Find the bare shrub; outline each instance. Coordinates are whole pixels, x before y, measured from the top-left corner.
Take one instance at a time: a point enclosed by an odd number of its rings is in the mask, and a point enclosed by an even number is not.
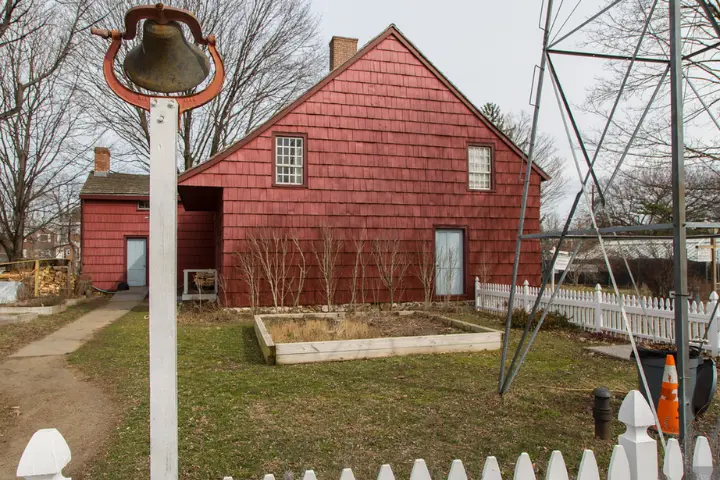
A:
[[[227,298],[227,289],[229,285],[227,277],[220,271],[217,271],[217,275],[216,278],[218,283],[217,288],[219,295],[222,299],[222,305],[228,305]]]
[[[419,241],[415,252],[416,260],[414,263],[414,274],[419,279],[423,286],[424,294],[424,306],[426,309],[430,308],[434,291],[436,272],[436,263],[431,241],[425,241]]]
[[[450,300],[452,296],[452,289],[455,279],[455,271],[458,265],[458,252],[453,248],[446,249],[444,247],[440,252],[441,265],[439,277],[443,283],[443,300],[445,307],[449,307]]]
[[[396,237],[392,239],[377,239],[373,240],[372,253],[378,273],[378,277],[383,286],[388,290],[390,307],[391,310],[396,299],[396,293],[399,288],[402,288],[405,275],[409,266],[406,252],[402,251],[401,241]]]
[[[255,313],[258,306],[261,284],[262,273],[258,257],[252,249],[249,242],[245,240],[246,248],[235,253],[235,268],[239,271],[240,277],[248,287],[249,296],[251,305],[252,312]]]
[[[360,291],[360,303],[364,305],[366,298],[366,275],[367,259],[364,253],[367,233],[365,229],[362,229],[359,237],[353,240],[353,244],[355,256],[352,276],[351,295],[351,299],[350,303],[351,307],[353,309],[358,301],[358,287]]]
[[[343,241],[337,238],[337,231],[328,225],[321,226],[321,237],[314,249],[314,253],[318,263],[323,282],[324,288],[323,294],[329,311],[332,309],[337,283],[337,261],[343,245]]]
[[[299,306],[301,295],[303,291],[305,281],[307,277],[308,268],[305,254],[297,235],[291,235],[291,239],[299,258],[296,266],[297,270],[297,285],[295,289],[295,294],[293,304],[294,307]]]
[[[306,257],[298,239],[295,234],[291,234],[285,229],[263,227],[249,233],[247,239],[251,251],[255,257],[262,276],[268,285],[273,299],[273,305],[276,311],[285,307],[288,296],[295,290],[295,294],[292,298],[296,306],[299,301],[303,289],[307,271]]]

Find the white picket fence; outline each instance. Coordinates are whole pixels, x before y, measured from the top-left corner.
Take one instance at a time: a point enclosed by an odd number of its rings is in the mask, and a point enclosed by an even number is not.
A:
[[[607,473],[607,480],[659,480],[659,458],[657,442],[648,435],[647,428],[655,423],[649,405],[639,391],[633,390],[627,394],[618,413],[618,419],[626,425],[626,431],[618,437],[618,444],[613,449]],[[62,470],[71,460],[70,449],[61,434],[55,429],[43,429],[34,434],[22,455],[17,471],[17,476],[30,480],[63,480]],[[709,443],[705,437],[700,436],[695,438],[691,469],[697,480],[709,480],[713,472],[713,457]],[[676,439],[670,439],[665,450],[662,471],[668,480],[681,480],[685,474],[683,458],[679,444]],[[576,480],[599,480],[601,476],[593,450],[584,450]],[[546,480],[569,480],[569,476],[561,451],[553,451],[548,464]],[[536,480],[533,464],[528,454],[522,453],[515,464],[513,480]],[[497,457],[487,457],[480,476],[481,480],[503,480]],[[409,480],[432,480],[428,468],[423,460],[416,460]],[[468,480],[468,475],[461,460],[453,460],[447,480]],[[379,468],[378,480],[395,480],[391,466],[386,464]],[[346,468],[341,473],[340,480],[355,480],[352,469]],[[303,480],[317,480],[314,471],[309,470],[304,473]],[[275,480],[274,475],[265,475],[264,480]],[[232,480],[231,476],[223,480]]]
[[[560,289],[548,310],[563,314],[573,323],[589,330],[609,332],[620,335],[627,335],[627,330],[621,312],[621,305],[625,309],[634,337],[666,343],[674,343],[674,300],[654,297],[637,297],[633,295],[619,295],[603,291],[599,283],[593,291],[580,291],[568,289]],[[478,310],[503,313],[507,312],[510,289],[510,285],[492,284],[481,284],[476,277],[475,284],[475,305]],[[709,302],[689,302],[689,317],[690,339],[699,344],[705,336],[706,328],[719,297],[716,292],[712,292]],[[516,288],[513,308],[523,308],[529,311],[536,300],[539,291],[539,287],[530,287],[526,280],[523,285]],[[715,318],[703,347],[716,356],[720,347],[720,320]],[[540,307],[547,310],[552,293],[548,287],[541,298]]]

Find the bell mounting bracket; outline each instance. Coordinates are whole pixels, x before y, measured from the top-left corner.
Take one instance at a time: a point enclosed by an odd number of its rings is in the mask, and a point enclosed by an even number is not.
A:
[[[118,80],[115,74],[114,67],[115,59],[123,40],[133,40],[137,33],[137,24],[144,19],[151,19],[160,24],[166,24],[174,21],[186,24],[191,32],[196,43],[207,46],[215,68],[213,80],[209,83],[205,89],[192,95],[167,97],[175,100],[179,107],[179,113],[199,107],[207,103],[215,97],[221,90],[225,75],[223,63],[216,46],[216,37],[212,34],[204,37],[199,23],[195,16],[187,10],[171,7],[159,3],[155,5],[138,6],[127,10],[124,21],[126,31],[110,30],[93,27],[91,33],[106,39],[111,39],[111,44],[105,55],[103,65],[103,71],[107,84],[115,94],[125,101],[137,107],[150,111],[151,99],[165,95],[147,95],[130,89]]]

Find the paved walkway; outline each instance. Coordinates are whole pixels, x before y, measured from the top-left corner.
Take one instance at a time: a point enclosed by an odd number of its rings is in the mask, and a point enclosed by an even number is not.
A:
[[[96,331],[103,328],[124,315],[142,301],[147,294],[147,287],[138,287],[130,290],[116,293],[106,306],[96,309],[40,340],[30,344],[9,357],[12,358],[64,355],[75,351],[93,336]]]
[[[631,360],[631,356],[632,349],[630,344],[625,344],[623,345],[610,345],[606,346],[586,347],[587,350],[604,355],[624,360]]]
[[[76,372],[67,367],[64,355],[77,349],[93,336],[95,332],[119,318],[143,301],[148,289],[134,290],[116,294],[109,303],[84,315],[77,320],[42,339],[25,347],[0,364],[0,407],[15,413],[9,418],[0,417],[0,479],[16,478],[15,473],[20,457],[32,434],[39,429],[53,427],[58,429],[71,447],[72,460],[64,474],[73,477],[82,472],[85,463],[102,451],[104,440],[114,427],[112,400],[99,387],[76,376]]]

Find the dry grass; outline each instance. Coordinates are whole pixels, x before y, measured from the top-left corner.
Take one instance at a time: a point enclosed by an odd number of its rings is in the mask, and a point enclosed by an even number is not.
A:
[[[381,333],[378,329],[370,326],[367,322],[355,320],[313,319],[292,321],[278,320],[268,322],[267,328],[271,336],[276,343],[288,343],[302,341],[322,341],[356,339],[373,338],[380,337]]]
[[[177,320],[178,324],[230,324],[253,319],[250,313],[241,313],[223,308],[216,303],[207,301],[203,302],[184,302],[178,310]]]

